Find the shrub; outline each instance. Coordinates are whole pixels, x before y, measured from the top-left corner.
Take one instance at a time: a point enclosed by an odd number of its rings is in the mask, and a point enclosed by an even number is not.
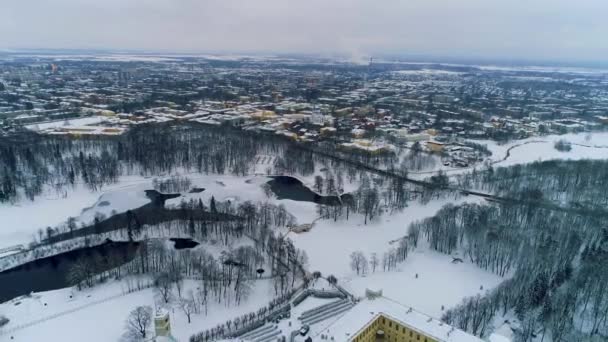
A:
[[[572,148],[571,143],[565,140],[561,139],[562,140],[557,141],[554,146],[555,149],[561,152],[567,152],[571,151]]]
[[[8,324],[9,320],[8,318],[4,316],[0,316],[0,327],[4,326],[4,325]]]

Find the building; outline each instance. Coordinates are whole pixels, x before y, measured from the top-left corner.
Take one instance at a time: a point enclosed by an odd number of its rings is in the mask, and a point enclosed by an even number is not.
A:
[[[394,152],[396,149],[393,145],[381,142],[376,142],[366,139],[355,139],[349,143],[344,143],[340,144],[340,147],[350,150],[356,150],[372,154],[381,154]]]
[[[415,142],[426,141],[430,140],[431,136],[427,134],[414,133],[412,134],[401,134],[397,136],[399,138],[407,142]]]
[[[272,111],[266,110],[262,110],[264,111],[258,111],[251,114],[250,116],[252,119],[260,121],[265,120],[273,119],[277,117],[276,113]]]
[[[320,134],[323,136],[330,136],[336,133],[336,128],[332,127],[322,127],[320,130]]]
[[[374,295],[362,300],[332,325],[320,332],[323,335],[327,336],[329,340],[355,342],[479,342],[483,342],[483,340],[411,308],[403,305],[389,298],[378,295],[380,291],[372,291]]]
[[[443,151],[445,146],[445,144],[437,141],[430,141],[426,142],[426,145],[431,152],[435,152],[439,153]]]
[[[166,337],[171,336],[171,329],[169,312],[167,310],[160,308],[162,309],[158,309],[154,318],[155,332],[157,337],[162,336]]]

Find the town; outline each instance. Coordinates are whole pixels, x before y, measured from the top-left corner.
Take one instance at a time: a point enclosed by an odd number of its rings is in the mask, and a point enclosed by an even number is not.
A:
[[[123,56],[82,60],[57,56],[9,56],[0,63],[0,134],[7,135],[25,128],[42,134],[89,135],[121,135],[132,126],[155,122],[194,122],[209,125],[221,125],[259,133],[279,135],[303,144],[322,143],[341,149],[371,154],[399,154],[402,150],[421,149],[437,156],[427,162],[457,168],[473,166],[486,160],[487,151],[474,140],[508,141],[544,135],[604,130],[608,124],[608,80],[605,74],[583,73],[577,70],[527,69],[511,69],[445,64],[412,64],[370,59],[367,64],[359,65],[326,60],[277,58],[269,59],[244,58],[226,61],[210,56],[161,57]]]
[[[2,53],[0,61],[0,341],[41,341],[48,335],[68,341],[173,342],[237,341],[242,342],[380,341],[401,342],[517,342],[603,341],[608,335],[608,295],[603,286],[608,280],[607,190],[608,130],[608,71],[563,67],[525,67],[405,61],[376,56],[355,62],[342,58],[101,53],[83,54]]]

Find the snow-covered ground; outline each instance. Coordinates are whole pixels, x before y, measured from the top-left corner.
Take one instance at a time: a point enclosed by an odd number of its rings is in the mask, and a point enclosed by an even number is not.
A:
[[[125,294],[126,287],[124,282],[114,282],[81,292],[65,289],[36,294],[30,298],[24,298],[0,304],[0,312],[9,318],[10,322],[0,330],[0,341],[30,342],[47,340],[59,341],[118,342],[125,330],[124,322],[131,310],[138,306],[146,305],[155,308],[161,301],[156,297],[152,288]],[[274,292],[271,280],[256,280],[248,299],[237,306],[211,301],[208,307],[208,314],[204,315],[204,310],[199,314],[191,314],[192,322],[188,323],[185,314],[177,307],[169,307],[173,334],[179,341],[187,341],[191,335],[215,326],[235,317],[257,310],[265,305],[273,298]],[[191,280],[185,280],[184,293],[197,288],[198,282]],[[33,325],[13,331],[18,326],[31,324]]]
[[[355,251],[361,251],[368,257],[375,252],[379,258],[390,249],[398,246],[397,240],[407,235],[407,231],[409,224],[415,221],[432,216],[444,205],[450,203],[456,204],[468,201],[480,201],[480,199],[472,197],[455,200],[445,199],[432,201],[425,205],[413,201],[403,211],[391,215],[387,214],[364,225],[364,221],[361,215],[352,215],[348,221],[344,220],[335,222],[331,220],[318,220],[310,232],[298,234],[289,232],[288,237],[293,240],[296,247],[306,251],[309,259],[309,267],[311,271],[320,271],[325,275],[333,274],[337,277],[349,277],[354,274],[350,267],[350,254]]]
[[[37,131],[40,130],[44,130],[52,128],[59,128],[63,127],[70,128],[85,126],[94,125],[102,122],[108,119],[103,116],[93,116],[91,117],[79,118],[73,119],[53,121],[51,122],[39,123],[26,126],[26,128]]]
[[[494,166],[505,166],[555,159],[567,159],[571,160],[588,159],[608,159],[608,132],[597,132],[593,133],[574,133],[562,135],[552,135],[528,138],[523,140],[513,141],[506,144],[500,145],[493,141],[475,141],[482,144],[486,144],[493,154],[492,159],[495,163]],[[560,140],[564,140],[572,143],[572,150],[568,152],[560,152],[554,148],[554,143]],[[511,149],[509,157],[506,160],[502,161],[509,149]]]
[[[496,167],[504,166],[508,166],[555,159],[574,160],[587,159],[608,159],[608,132],[583,132],[558,135],[537,136],[525,139],[512,141],[504,144],[500,144],[492,140],[472,140],[473,142],[486,145],[493,155],[488,158],[490,163]],[[460,174],[471,171],[474,168],[482,168],[484,164],[479,164],[468,167],[460,168],[449,166],[445,166],[439,162],[434,168],[425,170],[408,172],[408,176],[414,179],[423,179],[431,176],[441,170],[450,175]],[[558,151],[554,147],[554,143],[560,140],[565,140],[573,144],[571,151],[565,152]]]
[[[33,201],[23,198],[16,203],[0,203],[0,248],[29,243],[41,228],[52,227],[65,223],[68,217],[75,217],[78,224],[90,224],[97,213],[110,216],[113,211],[119,213],[139,207],[149,202],[144,191],[153,188],[152,183],[153,177],[133,176],[121,176],[117,183],[107,186],[98,191],[92,191],[81,184],[60,194],[50,189]],[[202,199],[207,205],[212,195],[219,201],[230,200],[240,202],[249,200],[254,202],[265,201],[275,204],[283,204],[289,212],[295,214],[299,223],[310,223],[317,217],[313,203],[277,199],[267,196],[261,186],[271,179],[262,175],[252,175],[243,177],[228,175],[208,175],[197,173],[181,173],[192,181],[192,187],[205,188],[206,190],[200,193],[183,193],[181,197],[168,200],[165,205],[176,206],[182,201]],[[314,175],[306,177],[297,177],[307,186],[312,187]],[[359,184],[345,181],[345,191],[354,191]]]
[[[400,302],[435,318],[440,318],[444,311],[459,304],[462,299],[466,297],[482,294],[498,285],[504,279],[496,275],[485,271],[468,262],[454,264],[450,256],[429,250],[425,245],[411,252],[407,259],[399,265],[397,271],[385,272],[380,269],[363,277],[354,275],[348,278],[343,279],[342,286],[357,296],[364,296],[366,289],[383,290],[383,295]]]
[[[26,244],[31,241],[39,228],[54,227],[66,221],[68,217],[78,218],[82,215],[83,222],[91,222],[96,212],[101,212],[107,216],[114,210],[121,212],[144,205],[145,195],[142,190],[151,189],[151,180],[138,176],[126,176],[120,178],[119,182],[104,188],[99,191],[92,191],[80,184],[62,194],[57,193],[51,190],[38,197],[33,201],[23,198],[16,203],[0,203],[0,216],[3,220],[0,224],[0,248],[20,244]],[[98,205],[104,201],[109,201],[110,205]]]
[[[350,268],[350,253],[361,250],[368,257],[374,252],[380,257],[391,248],[397,247],[398,239],[406,235],[409,223],[432,215],[444,205],[455,201],[443,198],[424,205],[413,201],[403,212],[387,214],[364,225],[362,216],[351,214],[349,221],[318,220],[310,232],[300,234],[288,233],[296,246],[307,251],[311,271],[320,270],[324,275],[335,274],[341,284],[358,296],[362,296],[366,288],[382,289],[386,295],[433,316],[440,316],[442,304],[447,309],[457,304],[463,297],[478,294],[495,286],[502,280],[469,264],[451,264],[451,257],[430,251],[423,242],[394,272],[378,271],[363,277],[356,276]],[[0,246],[27,243],[38,228],[65,221],[68,216],[76,217],[79,223],[89,223],[98,212],[108,216],[114,211],[121,212],[138,207],[148,202],[143,190],[152,189],[152,178],[130,176],[121,178],[119,183],[105,188],[99,192],[91,192],[82,186],[70,191],[66,197],[53,195],[43,196],[32,202],[24,200],[14,205],[0,205],[0,215],[4,218],[0,232]],[[117,341],[124,330],[124,320],[130,310],[139,305],[155,305],[153,291],[148,289],[102,302],[37,324],[11,333],[17,341],[37,341],[42,336],[55,336],[60,330],[63,341]],[[298,223],[311,223],[317,218],[316,205],[312,203],[278,199],[266,195],[262,186],[270,178],[260,175],[243,176],[190,174],[183,174],[191,179],[192,187],[205,188],[201,193],[183,193],[181,197],[166,201],[168,206],[177,205],[183,200],[202,200],[207,205],[212,195],[219,201],[267,201],[273,204],[282,204],[296,219]],[[16,306],[10,303],[0,304],[0,313],[8,315],[12,322],[4,329],[9,329],[61,313],[97,300],[122,294],[124,286],[116,283],[102,285],[83,293],[76,293],[75,299],[70,299],[71,288],[40,293]],[[246,303],[238,307],[218,305],[209,309],[210,315],[193,316],[193,322],[189,325],[183,313],[176,309],[172,314],[174,335],[181,341],[186,341],[190,335],[242,314],[257,310],[273,298],[274,292],[270,281],[259,280]],[[312,175],[300,179],[310,187],[315,179]],[[359,184],[345,182],[346,191],[353,191]],[[455,202],[480,200],[476,198],[464,198]],[[76,316],[79,322],[77,328],[72,328]],[[0,334],[0,342],[8,337]],[[189,283],[191,288],[197,284]]]
[[[480,199],[471,197],[457,200],[435,200],[425,205],[414,202],[402,212],[385,216],[364,226],[362,218],[355,215],[348,221],[323,220],[318,222],[310,232],[299,234],[292,233],[288,235],[297,247],[307,251],[310,271],[319,271],[326,276],[333,274],[339,279],[339,283],[356,296],[364,296],[366,288],[383,291],[385,295],[434,317],[441,317],[441,306],[447,309],[456,305],[465,297],[484,293],[498,285],[504,278],[482,270],[469,263],[452,264],[452,257],[432,251],[427,246],[424,236],[420,237],[418,248],[410,252],[405,262],[399,264],[396,271],[386,272],[382,271],[382,265],[378,265],[375,273],[369,273],[365,276],[358,276],[350,267],[350,254],[355,251],[362,251],[369,260],[372,253],[376,253],[379,259],[389,250],[398,246],[398,240],[406,235],[409,223],[432,216],[444,205],[448,203],[458,204],[467,201],[480,201]]]

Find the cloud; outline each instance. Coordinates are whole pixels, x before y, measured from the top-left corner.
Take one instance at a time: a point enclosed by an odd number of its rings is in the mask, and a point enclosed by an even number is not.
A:
[[[193,52],[292,52],[322,54],[341,53],[358,56],[386,53],[412,53],[477,57],[560,59],[601,59],[608,54],[608,44],[603,43],[608,33],[608,21],[602,17],[608,12],[608,2],[603,0],[302,0],[3,0],[0,6],[0,48],[93,48]]]

